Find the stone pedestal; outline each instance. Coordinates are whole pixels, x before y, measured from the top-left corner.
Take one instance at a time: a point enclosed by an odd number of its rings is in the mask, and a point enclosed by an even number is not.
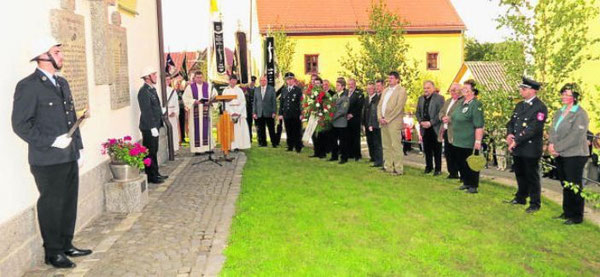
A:
[[[104,184],[106,210],[109,212],[116,212],[123,213],[140,212],[148,202],[148,193],[147,178],[145,174],[141,174],[138,178],[130,181],[120,182],[112,181]]]

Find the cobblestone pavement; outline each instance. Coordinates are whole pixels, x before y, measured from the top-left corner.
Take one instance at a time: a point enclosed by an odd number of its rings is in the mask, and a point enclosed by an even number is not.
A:
[[[94,249],[94,253],[90,256],[72,259],[79,265],[71,270],[57,270],[45,265],[28,272],[25,276],[216,276],[223,265],[224,259],[222,255],[240,188],[242,170],[246,160],[245,155],[241,152],[230,155],[236,159],[230,163],[224,163],[222,167],[212,163],[192,164],[207,158],[203,156],[193,156],[188,153],[178,155],[175,161],[161,167],[161,173],[171,175],[167,182],[149,187],[149,202],[142,212],[129,214],[105,213],[76,235],[75,246]]]

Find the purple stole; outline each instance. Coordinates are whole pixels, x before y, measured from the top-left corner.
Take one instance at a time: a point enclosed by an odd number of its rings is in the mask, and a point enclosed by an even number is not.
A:
[[[200,118],[200,112],[199,105],[194,105],[193,115],[194,117],[194,141],[195,147],[200,147],[200,132],[199,128]],[[203,110],[202,119],[203,124],[202,133],[202,145],[208,145],[210,124],[209,119],[209,110]],[[202,97],[199,99],[198,87],[196,83],[192,83],[191,86],[193,97],[196,100],[205,99],[207,100],[209,99],[208,86],[208,82],[203,82],[202,87]],[[201,103],[204,105],[205,103]]]

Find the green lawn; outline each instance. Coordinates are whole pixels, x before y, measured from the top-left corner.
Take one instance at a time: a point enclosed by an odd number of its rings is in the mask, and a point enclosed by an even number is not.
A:
[[[541,212],[531,215],[524,212],[525,206],[512,207],[501,202],[513,194],[514,190],[489,182],[482,182],[479,194],[471,195],[457,190],[458,183],[439,177],[425,176],[418,170],[408,168],[406,176],[394,177],[368,166],[366,162],[350,162],[345,165],[307,158],[312,150],[306,149],[301,155],[274,148],[253,148],[249,152],[228,246],[225,253],[227,259],[221,275],[226,276],[471,276],[495,275],[512,276],[600,276],[600,228],[587,222],[577,226],[566,226],[550,217],[560,214],[560,207],[544,199]]]

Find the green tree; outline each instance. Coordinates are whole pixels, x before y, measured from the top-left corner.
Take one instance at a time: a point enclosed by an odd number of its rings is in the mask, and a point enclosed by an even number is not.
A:
[[[341,59],[340,63],[344,70],[338,73],[356,79],[357,83],[363,86],[370,81],[387,78],[387,74],[391,71],[398,71],[401,77],[400,82],[411,94],[421,90],[414,87],[415,80],[419,78],[420,74],[417,61],[411,60],[407,57],[409,46],[405,39],[404,23],[399,16],[389,11],[384,0],[373,1],[369,11],[369,23],[367,28],[360,28],[357,34],[360,47],[356,50],[349,44],[346,45],[346,50],[347,56]]]
[[[296,42],[288,37],[285,31],[285,27],[280,27],[282,28],[272,31],[268,31],[268,36],[272,36],[274,38],[275,48],[275,52],[277,67],[278,72],[283,75],[285,72],[289,72],[293,61],[293,57],[295,53]]]
[[[587,61],[598,58],[587,54],[590,47],[599,42],[588,35],[590,20],[598,15],[598,10],[595,5],[595,0],[568,0],[564,1],[548,0],[500,0],[500,6],[505,7],[508,12],[498,18],[499,27],[506,27],[512,30],[512,35],[509,39],[510,42],[523,45],[523,55],[519,54],[514,46],[510,49],[514,52],[504,54],[507,65],[507,74],[510,80],[517,81],[524,72],[542,82],[544,86],[538,95],[548,106],[552,111],[560,107],[559,95],[557,91],[565,83],[569,81],[579,81],[571,79],[573,73]]]

